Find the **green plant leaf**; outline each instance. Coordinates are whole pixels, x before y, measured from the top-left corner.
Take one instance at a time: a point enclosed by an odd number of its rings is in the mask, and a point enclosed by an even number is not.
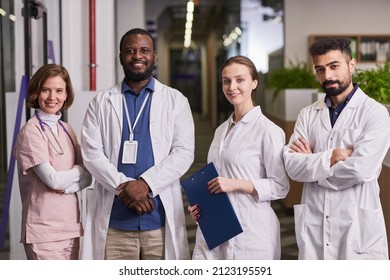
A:
[[[276,100],[275,99],[281,90],[286,89],[312,88],[319,89],[319,84],[313,72],[308,65],[304,62],[300,62],[294,63],[289,59],[289,67],[278,68],[271,71],[270,72],[266,81],[266,88],[273,90],[273,95],[272,100]]]
[[[369,96],[381,103],[386,104],[390,104],[390,62],[387,62],[381,65],[378,64],[375,69],[362,70],[360,69],[356,70],[353,76],[353,81],[357,83],[362,90]]]

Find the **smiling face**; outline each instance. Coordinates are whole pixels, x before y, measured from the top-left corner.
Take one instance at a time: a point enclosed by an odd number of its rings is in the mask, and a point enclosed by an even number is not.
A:
[[[246,65],[235,63],[233,63],[226,66],[221,72],[222,76],[222,87],[224,94],[228,101],[236,107],[237,106],[253,107],[252,94],[253,90],[257,88],[258,82],[257,80],[253,80],[249,69]]]
[[[67,97],[66,84],[64,80],[59,76],[55,76],[53,77],[49,77],[45,82],[38,96],[38,100],[39,108],[46,113],[51,114],[55,114],[59,112],[62,108]]]
[[[154,51],[152,39],[148,35],[138,34],[131,34],[126,36],[123,40],[121,47],[120,56],[120,61],[124,71],[126,80],[128,83],[134,82],[149,81],[152,76],[152,74],[156,57],[156,52]]]

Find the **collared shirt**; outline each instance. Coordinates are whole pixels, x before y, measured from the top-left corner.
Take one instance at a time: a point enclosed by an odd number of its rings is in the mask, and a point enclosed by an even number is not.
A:
[[[354,87],[350,94],[347,97],[344,102],[343,102],[335,107],[332,106],[332,103],[330,98],[329,95],[326,95],[325,99],[325,103],[326,103],[329,109],[330,119],[332,127],[333,127],[338,118],[342,111],[348,103],[358,88],[358,84],[354,84]]]
[[[134,131],[134,140],[138,142],[138,146],[137,159],[135,164],[122,164],[123,147],[123,143],[129,139],[130,132],[126,115],[125,110],[123,110],[123,124],[121,145],[118,160],[118,171],[122,172],[128,177],[138,179],[143,173],[154,165],[154,159],[149,126],[151,99],[154,90],[154,79],[152,79],[141,91],[138,95],[123,81],[122,84],[122,94],[124,94],[128,109],[131,125],[133,125],[137,116],[146,97],[150,95],[136,125],[133,129]],[[128,208],[121,200],[118,196],[115,196],[110,218],[110,226],[123,230],[151,230],[163,227],[165,223],[165,212],[159,196],[153,197],[153,201],[155,208],[153,212],[140,215],[132,208]]]

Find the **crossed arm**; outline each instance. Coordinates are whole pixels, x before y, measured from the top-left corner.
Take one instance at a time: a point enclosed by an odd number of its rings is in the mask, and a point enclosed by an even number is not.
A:
[[[300,136],[297,140],[293,141],[289,147],[292,150],[298,153],[307,154],[312,154],[309,144],[306,140],[306,139]],[[332,155],[330,159],[330,166],[332,166],[338,162],[340,161],[344,161],[344,160],[352,155],[353,149],[345,149],[337,148],[333,150]]]

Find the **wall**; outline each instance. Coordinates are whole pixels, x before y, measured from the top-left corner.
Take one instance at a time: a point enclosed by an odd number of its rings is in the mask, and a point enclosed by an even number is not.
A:
[[[390,1],[386,0],[375,0],[367,1],[345,0],[341,1],[337,0],[284,0],[285,14],[285,67],[288,63],[288,59],[304,61],[308,61],[308,36],[314,34],[390,34],[390,18],[389,14],[390,8]]]
[[[265,21],[263,19],[263,15],[274,15],[272,8],[262,7],[259,1],[245,0],[241,0],[241,25],[243,29],[243,39],[241,45],[241,54],[249,57],[254,63],[258,71],[264,73],[268,72],[268,55],[273,52],[283,47],[283,22],[271,21],[273,20]]]
[[[124,76],[122,67],[119,62],[119,44],[120,40],[125,33],[129,30],[133,28],[145,28],[145,7],[144,0],[134,0],[130,1],[126,0],[115,0],[115,20],[116,20],[114,44],[110,43],[115,47],[113,51],[106,53],[115,61],[116,69],[116,81],[117,83],[122,81]],[[105,22],[105,20],[100,20],[100,22]]]

